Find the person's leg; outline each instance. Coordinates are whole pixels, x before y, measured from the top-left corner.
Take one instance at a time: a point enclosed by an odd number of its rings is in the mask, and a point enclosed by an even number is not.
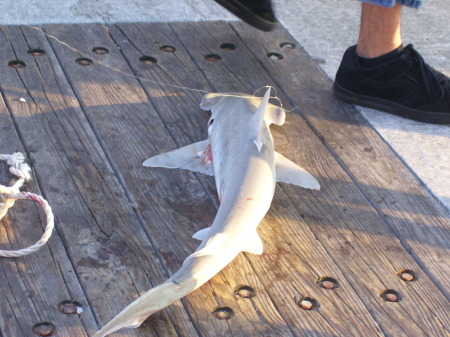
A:
[[[344,54],[333,85],[334,94],[342,100],[392,113],[408,118],[431,123],[441,123],[450,124],[450,79],[427,65],[421,56],[411,45],[403,47],[400,32],[400,23],[402,6],[420,8],[423,0],[363,0],[362,6],[360,32],[357,45],[349,47]],[[248,23],[262,30],[269,30],[274,27],[276,20],[272,9],[271,0],[214,0]]]
[[[422,5],[422,0],[363,0],[361,16],[360,34],[357,45],[349,47],[344,54],[333,85],[335,96],[345,101],[399,115],[407,118],[430,123],[450,124],[450,78],[428,66],[411,44],[404,48],[400,32],[400,24],[402,5],[418,8]]]
[[[402,43],[400,32],[400,25],[402,5],[398,4],[391,8],[379,6],[369,3],[362,3],[360,29],[356,52],[360,57],[369,58],[374,58],[386,54],[399,47]]]

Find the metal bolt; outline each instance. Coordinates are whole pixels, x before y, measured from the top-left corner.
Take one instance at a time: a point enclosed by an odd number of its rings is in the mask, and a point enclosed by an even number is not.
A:
[[[235,50],[236,48],[236,46],[234,44],[230,43],[223,43],[220,47],[225,50],[230,51]]]
[[[78,58],[77,60],[76,58],[76,63],[82,66],[88,66],[92,64],[94,62],[90,59],[86,58]]]
[[[148,56],[141,56],[139,60],[144,63],[147,64],[156,64],[157,62],[157,61],[154,57]]]
[[[316,282],[321,288],[326,289],[335,289],[339,287],[339,283],[334,278],[328,277],[321,277],[323,278],[319,278]]]
[[[55,330],[55,326],[52,324],[48,322],[42,322],[35,325],[34,326],[32,330],[34,333],[40,336],[52,336]]]
[[[59,304],[58,309],[61,312],[65,314],[81,314],[83,311],[82,305],[78,302],[74,301],[64,301]]]
[[[215,54],[207,54],[209,55],[205,55],[205,60],[211,62],[217,62],[221,60],[221,57],[219,55]]]
[[[256,296],[256,292],[255,291],[252,287],[248,286],[242,286],[237,289],[236,288],[235,294],[240,297],[243,298],[252,298]]]
[[[303,297],[299,299],[296,299],[296,302],[299,307],[304,310],[311,310],[315,307],[317,306],[317,301],[314,299],[310,297]]]
[[[45,51],[39,48],[35,48],[28,50],[28,54],[35,56],[41,56],[45,55]]]
[[[267,54],[267,58],[268,57],[272,60],[281,60],[285,57],[284,56],[278,53],[272,52],[271,52]]]
[[[284,49],[293,49],[297,46],[293,43],[287,42],[282,42],[284,43],[280,43],[280,47]]]
[[[410,281],[415,281],[417,278],[415,274],[412,270],[402,269],[404,270],[400,270],[397,274],[403,281],[412,282]]]
[[[18,60],[13,60],[8,63],[8,66],[15,69],[25,68],[26,66],[25,62]]]
[[[110,51],[107,48],[103,47],[94,47],[92,50],[93,53],[100,55],[104,55],[109,54]]]
[[[399,293],[394,290],[389,289],[387,290],[382,291],[380,295],[384,301],[389,302],[397,302],[400,300],[400,296]]]
[[[168,45],[163,45],[165,46],[161,46],[160,49],[160,50],[164,52],[168,52],[172,53],[176,51],[176,48],[172,46]]]
[[[216,309],[211,313],[218,319],[223,320],[223,319],[227,320],[233,317],[234,316],[234,312],[231,308],[227,307],[221,307]]]

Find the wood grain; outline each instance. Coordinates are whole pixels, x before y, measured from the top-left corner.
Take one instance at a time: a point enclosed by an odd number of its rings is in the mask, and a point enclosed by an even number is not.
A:
[[[283,28],[264,34],[240,24],[220,22],[198,23],[133,23],[121,24],[45,25],[42,31],[20,26],[0,27],[0,68],[1,84],[0,119],[0,153],[24,150],[32,165],[35,180],[26,187],[47,197],[56,214],[57,228],[49,244],[37,254],[21,260],[0,260],[0,318],[0,336],[33,336],[32,326],[43,320],[55,324],[58,336],[89,336],[142,293],[167,278],[199,244],[190,236],[213,221],[218,205],[213,178],[184,171],[143,168],[142,163],[146,158],[205,138],[209,114],[197,107],[204,93],[238,91],[260,95],[265,85],[275,86],[280,100],[289,111],[285,126],[272,128],[277,150],[314,174],[321,183],[321,191],[310,191],[278,183],[272,207],[258,229],[265,246],[263,255],[240,254],[230,265],[195,292],[148,319],[140,329],[125,329],[110,336],[320,336],[447,336],[450,330],[448,303],[448,215],[410,171],[353,108],[331,98],[331,83]],[[36,241],[43,229],[35,224],[44,217],[36,207],[24,202],[17,205],[0,224],[0,247],[23,247]],[[80,301],[85,311],[80,315],[65,315],[57,311],[57,304],[67,299]],[[218,307],[232,308],[234,316],[228,320],[219,320],[211,313]],[[380,295],[384,289],[395,289],[401,297],[398,303],[385,302]],[[404,268],[414,271],[418,279],[412,282],[401,281],[396,272]],[[319,287],[318,279],[329,276],[339,282],[334,290]],[[251,286],[256,296],[249,298],[238,297],[235,292],[240,286]],[[312,310],[302,310],[297,303],[306,296],[315,300]],[[6,65],[15,58],[24,61],[27,67],[15,70]],[[42,57],[28,54],[30,47],[46,50]],[[0,182],[10,178],[0,162]],[[280,48],[280,42],[293,42],[295,49]],[[79,58],[90,59],[89,66],[76,63]],[[272,51],[283,55],[282,59],[267,57]],[[106,48],[107,53],[97,54],[94,47]]]
[[[16,55],[24,60],[27,66],[17,71],[9,70],[5,75],[5,96],[17,124],[17,128],[35,170],[37,178],[44,194],[53,208],[59,230],[78,279],[90,302],[96,304],[93,310],[100,322],[108,320],[140,293],[165,277],[164,269],[158,266],[158,257],[152,254],[151,245],[135,213],[105,155],[77,100],[44,35],[30,28],[8,27],[4,29],[12,46],[9,59]],[[130,336],[145,335],[145,331],[162,331],[168,335],[176,334],[170,322],[158,327],[149,326],[146,330],[130,332]],[[29,46],[38,46],[47,51],[43,58],[34,58],[27,53]],[[97,330],[96,322],[90,321],[89,335]],[[18,97],[24,97],[27,103],[19,105]],[[54,291],[55,296],[61,296],[61,292]],[[118,240],[122,236],[126,239]]]
[[[86,336],[88,330],[93,330],[96,326],[94,317],[81,285],[78,281],[72,262],[66,251],[64,240],[59,234],[58,230],[54,230],[53,235],[47,244],[36,253],[25,257],[12,259],[0,258],[0,336],[36,336],[32,330],[35,325],[44,322],[49,322],[54,325],[59,336]],[[17,151],[27,154],[22,137],[16,128],[18,120],[25,117],[16,116],[15,111],[32,116],[34,105],[20,81],[24,73],[5,66],[1,66],[0,70],[2,93],[0,100],[0,153],[11,154]],[[0,249],[13,250],[27,247],[35,243],[42,235],[45,225],[45,216],[40,208],[31,201],[22,201],[18,200],[0,223]],[[0,64],[5,65],[19,55],[18,51],[8,47],[12,41],[19,37],[6,27],[0,27],[0,44],[5,47],[0,49]],[[58,311],[59,303],[70,300],[77,300],[83,306],[83,316],[73,315],[66,315]],[[32,179],[23,186],[22,190],[40,194],[43,193],[37,183],[37,177],[40,171],[32,164]],[[11,180],[17,178],[9,173],[6,163],[0,162],[0,183],[7,186]],[[18,100],[24,97],[28,98],[27,103]],[[57,226],[61,223],[57,216],[56,221]]]
[[[316,200],[301,198],[302,193],[298,188],[283,185],[283,189],[295,205],[299,214],[314,214],[310,219],[306,218],[313,231],[345,275],[349,275],[349,282],[359,289],[358,294],[361,299],[365,291],[367,296],[366,305],[371,302],[370,310],[380,323],[389,317],[395,317],[396,323],[401,322],[400,317],[405,314],[396,311],[386,312],[386,308],[373,297],[374,293],[380,292],[384,288],[401,288],[404,295],[403,301],[399,303],[413,319],[400,328],[413,334],[422,324],[428,327],[422,331],[428,334],[430,322],[437,320],[430,335],[443,333],[441,324],[448,326],[448,318],[447,301],[438,287],[426,276],[427,272],[402,245],[396,233],[385,219],[380,217],[377,211],[361,192],[359,185],[354,183],[352,177],[329,150],[321,142],[322,136],[310,128],[304,119],[292,114],[292,124],[287,123],[285,128],[293,126],[285,133],[287,156],[300,163],[306,164],[308,169],[326,181],[321,183],[323,187]],[[193,46],[193,59],[199,60],[206,51],[203,45],[216,45],[215,52],[222,56],[221,64],[198,61],[199,66],[208,78],[214,83],[217,91],[226,91],[227,84],[217,79],[231,72],[237,79],[232,83],[248,83],[249,89],[255,86],[259,87],[273,83],[265,77],[258,74],[265,74],[263,70],[253,70],[250,78],[242,71],[256,66],[244,56],[251,52],[222,24],[199,24],[193,25],[178,25],[173,28],[179,35],[183,34],[185,45]],[[396,271],[405,266],[417,271],[423,276],[422,291],[413,292],[396,277]],[[317,105],[325,105],[327,101],[320,97],[303,104],[302,109],[315,112]],[[307,84],[322,74],[304,68],[302,77]],[[218,48],[222,42],[235,43],[237,47],[231,56]],[[429,316],[424,318],[424,313],[417,303],[426,306],[435,306]],[[431,292],[437,299],[431,302],[423,298],[423,291]],[[262,43],[248,35],[244,41],[260,47]],[[270,74],[276,73],[283,80],[289,73],[289,68],[282,75],[275,69],[271,69]],[[267,59],[267,52],[259,51],[260,60]],[[273,45],[279,46],[279,40],[273,42],[267,34],[266,39]],[[366,269],[374,269],[375,273],[367,277]],[[287,83],[286,88],[296,88],[292,83]],[[290,97],[282,102],[294,102]],[[338,125],[328,127],[333,130],[337,129]],[[419,325],[413,326],[412,321],[417,321]],[[388,327],[385,331],[392,333]]]

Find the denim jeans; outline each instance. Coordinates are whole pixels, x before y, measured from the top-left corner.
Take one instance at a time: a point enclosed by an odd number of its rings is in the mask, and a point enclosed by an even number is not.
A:
[[[419,8],[422,6],[423,0],[361,0],[361,1],[385,7],[392,7],[397,3],[410,7],[415,8]]]

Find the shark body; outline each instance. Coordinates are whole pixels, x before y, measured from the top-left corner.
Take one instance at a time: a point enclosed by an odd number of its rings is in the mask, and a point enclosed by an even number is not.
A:
[[[201,108],[212,112],[208,125],[208,139],[150,158],[144,162],[144,166],[153,167],[180,168],[215,176],[215,180],[220,202],[218,211],[212,225],[194,234],[194,238],[202,241],[194,253],[187,257],[182,267],[165,282],[147,292],[128,306],[93,336],[102,337],[124,327],[139,327],[147,317],[173,303],[201,286],[226,266],[242,251],[257,254],[263,254],[263,244],[256,230],[269,208],[273,198],[276,181],[280,181],[295,184],[306,188],[319,189],[319,185],[315,178],[303,169],[274,150],[273,139],[269,129],[269,124],[283,125],[285,118],[285,110],[269,103],[270,87],[262,98],[243,94],[224,94],[218,93],[206,94],[201,103]]]

